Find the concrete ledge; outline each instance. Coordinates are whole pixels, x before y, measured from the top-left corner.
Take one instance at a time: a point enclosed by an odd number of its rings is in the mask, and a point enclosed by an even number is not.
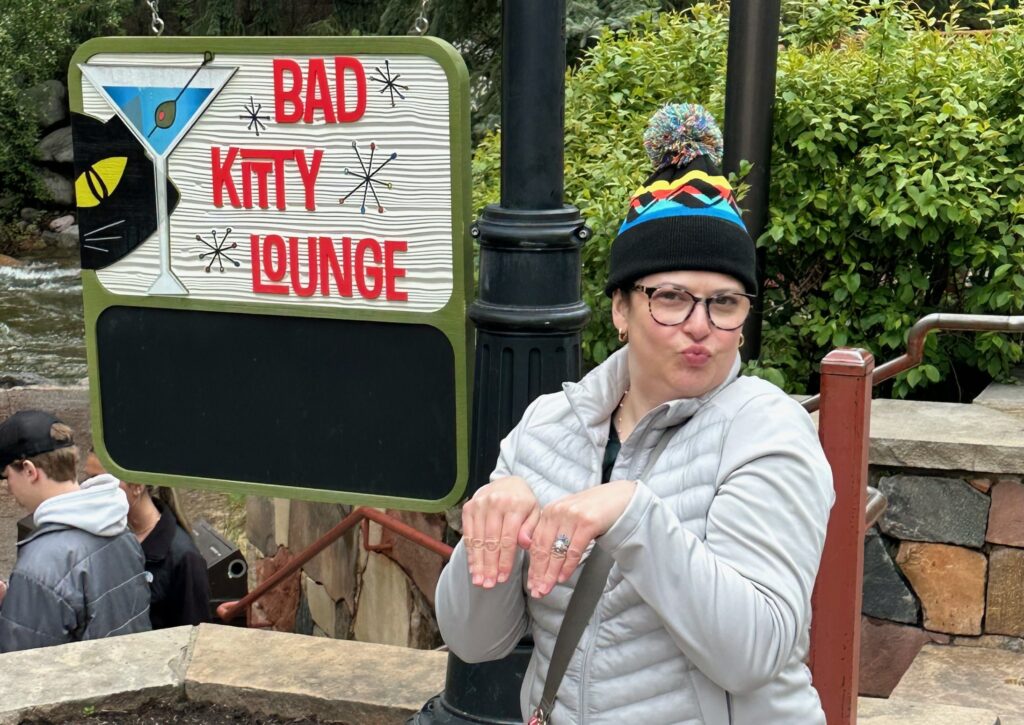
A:
[[[892,693],[890,700],[912,701],[996,710],[1004,725],[1019,725],[1024,722],[1024,655],[999,650],[965,647],[933,645],[924,647]]]
[[[185,693],[188,700],[223,704],[262,713],[294,717],[309,716],[361,725],[401,723],[443,689],[448,655],[439,652],[205,624],[200,626],[185,680]]]
[[[219,704],[251,712],[296,718],[313,716],[354,725],[379,725],[403,722],[444,686],[447,655],[437,652],[206,624],[4,655],[0,655],[0,725],[14,725],[27,718],[80,718],[85,708],[127,710],[151,702],[183,700]],[[928,645],[889,700],[860,698],[858,722],[867,725],[1012,725],[1024,719],[1002,719],[1017,716],[1024,701],[1020,685],[1022,656],[1009,653]]]
[[[133,635],[0,655],[0,725],[13,725],[28,717],[60,718],[81,715],[84,707],[105,705],[113,708],[130,709],[161,698],[172,699],[180,697],[193,631],[193,627],[180,627]]]
[[[297,718],[311,716],[358,725],[372,725],[402,722],[443,689],[447,658],[445,653],[206,624],[0,655],[0,725],[14,725],[29,717],[54,719],[80,717],[84,708],[128,710],[153,701],[188,700],[226,705],[252,712]]]
[[[996,714],[990,711],[946,705],[887,699],[859,698],[857,722],[860,725],[1000,725],[1000,719]]]
[[[991,383],[974,399],[973,404],[985,406],[995,410],[1013,415],[1024,417],[1024,369],[1015,371],[1015,376],[1019,382],[1015,384]]]
[[[1024,418],[979,405],[879,399],[872,401],[870,462],[874,465],[928,469],[972,471],[982,473],[1024,474]]]

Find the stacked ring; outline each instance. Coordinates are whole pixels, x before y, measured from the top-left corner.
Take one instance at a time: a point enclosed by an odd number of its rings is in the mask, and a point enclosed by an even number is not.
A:
[[[552,545],[552,555],[554,558],[561,559],[565,558],[568,551],[569,550],[570,540],[568,536],[564,534],[559,534]]]

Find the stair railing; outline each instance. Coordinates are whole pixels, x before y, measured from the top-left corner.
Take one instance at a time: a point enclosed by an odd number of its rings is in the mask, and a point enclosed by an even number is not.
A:
[[[836,499],[830,517],[822,559],[812,601],[812,633],[808,661],[829,725],[852,725],[856,722],[859,670],[864,537],[867,528],[874,524],[885,510],[885,497],[867,486],[871,387],[921,363],[926,335],[936,330],[1024,332],[1024,316],[994,316],[938,313],[925,316],[909,330],[906,354],[875,368],[872,355],[863,349],[833,349],[821,363],[821,394],[802,403],[809,412],[819,411],[819,437],[833,472]]]

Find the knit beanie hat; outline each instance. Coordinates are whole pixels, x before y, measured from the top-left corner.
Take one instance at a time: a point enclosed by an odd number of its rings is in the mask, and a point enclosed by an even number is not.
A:
[[[722,134],[714,119],[702,106],[695,104],[668,104],[653,115],[644,134],[644,144],[656,170],[633,195],[628,214],[611,246],[609,278],[604,289],[607,295],[650,273],[678,270],[712,271],[732,276],[743,284],[746,293],[757,294],[755,246],[744,224],[730,184],[720,170],[723,146]]]

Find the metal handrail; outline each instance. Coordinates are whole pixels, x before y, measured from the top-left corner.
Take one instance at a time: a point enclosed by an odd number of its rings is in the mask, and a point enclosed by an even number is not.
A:
[[[345,518],[240,600],[225,602],[217,607],[217,614],[223,622],[229,622],[289,576],[297,571],[307,562],[342,536],[349,530],[364,520],[373,521],[384,528],[400,535],[433,552],[447,561],[451,556],[453,547],[433,539],[428,535],[377,509],[366,507],[359,507],[351,511]]]
[[[867,491],[867,501],[865,515],[865,529],[870,528],[880,520],[887,507],[887,497],[874,487],[868,486]]]
[[[873,373],[872,384],[876,385],[918,365],[922,361],[925,338],[929,332],[936,330],[1024,332],[1024,316],[1007,316],[935,313],[921,318],[911,328],[908,335],[906,353],[876,368]],[[814,412],[820,408],[820,394],[806,399],[802,404],[808,412]]]

